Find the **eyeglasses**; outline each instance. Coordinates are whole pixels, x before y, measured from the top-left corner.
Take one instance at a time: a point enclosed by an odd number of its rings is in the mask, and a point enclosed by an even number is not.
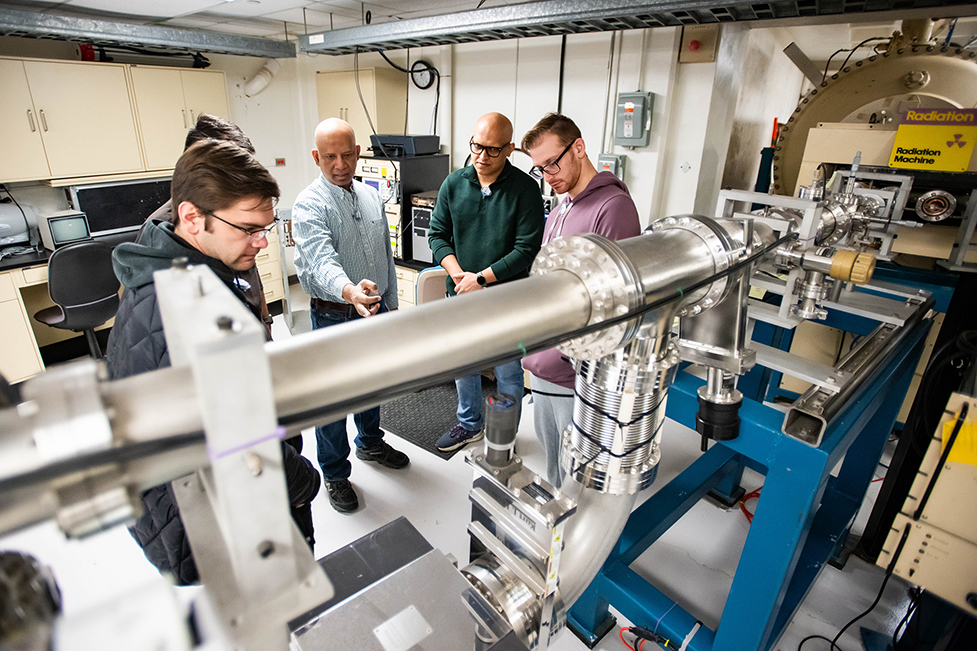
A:
[[[566,147],[556,159],[550,163],[540,166],[535,166],[531,168],[529,174],[536,179],[542,179],[544,173],[552,176],[559,173],[561,169],[559,162],[570,149],[577,140],[574,140],[566,146]]]
[[[481,154],[483,151],[491,158],[498,158],[506,147],[494,147],[486,146],[476,143],[472,139],[470,142],[470,151],[477,156]]]
[[[220,221],[248,235],[250,242],[255,242],[261,239],[266,239],[269,234],[276,226],[279,220],[276,216],[268,227],[255,229],[248,229],[232,223],[220,217],[213,213],[207,212],[202,213],[211,216]]]

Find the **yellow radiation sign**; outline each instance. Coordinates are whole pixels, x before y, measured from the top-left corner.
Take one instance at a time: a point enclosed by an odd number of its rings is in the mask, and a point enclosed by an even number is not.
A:
[[[894,146],[890,157],[889,166],[897,168],[960,172],[968,169],[977,139],[977,109],[925,109],[908,111],[903,122],[898,128]]]

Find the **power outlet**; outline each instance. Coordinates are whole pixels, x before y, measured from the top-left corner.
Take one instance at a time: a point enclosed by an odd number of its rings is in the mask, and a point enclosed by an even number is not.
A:
[[[682,41],[679,56],[679,63],[715,62],[720,34],[720,24],[709,24],[707,25],[687,25],[683,27]]]

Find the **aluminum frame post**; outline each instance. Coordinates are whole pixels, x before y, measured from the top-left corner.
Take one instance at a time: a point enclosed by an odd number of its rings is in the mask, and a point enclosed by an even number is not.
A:
[[[230,639],[244,648],[287,648],[288,642],[287,621],[332,596],[332,588],[290,516],[280,440],[284,430],[278,427],[269,364],[264,349],[264,327],[207,266],[178,267],[153,274],[172,364],[190,366],[202,413],[210,467],[174,481],[172,485],[199,572]]]

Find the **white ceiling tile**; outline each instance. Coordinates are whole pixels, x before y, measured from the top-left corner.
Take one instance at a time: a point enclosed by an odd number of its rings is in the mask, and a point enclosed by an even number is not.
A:
[[[306,24],[310,25],[324,26],[328,27],[330,23],[330,13],[306,8],[304,12],[302,8],[296,8],[265,15],[263,17],[268,19],[289,21],[301,25]]]
[[[340,15],[359,20],[361,16],[360,8],[357,2],[357,7],[348,7],[332,2],[325,2],[317,1],[309,4],[310,7],[317,11],[324,13],[331,13],[335,16]]]
[[[236,17],[256,17],[287,10],[301,7],[309,4],[309,0],[235,0],[231,2],[224,2],[217,6],[208,8],[207,11]]]

